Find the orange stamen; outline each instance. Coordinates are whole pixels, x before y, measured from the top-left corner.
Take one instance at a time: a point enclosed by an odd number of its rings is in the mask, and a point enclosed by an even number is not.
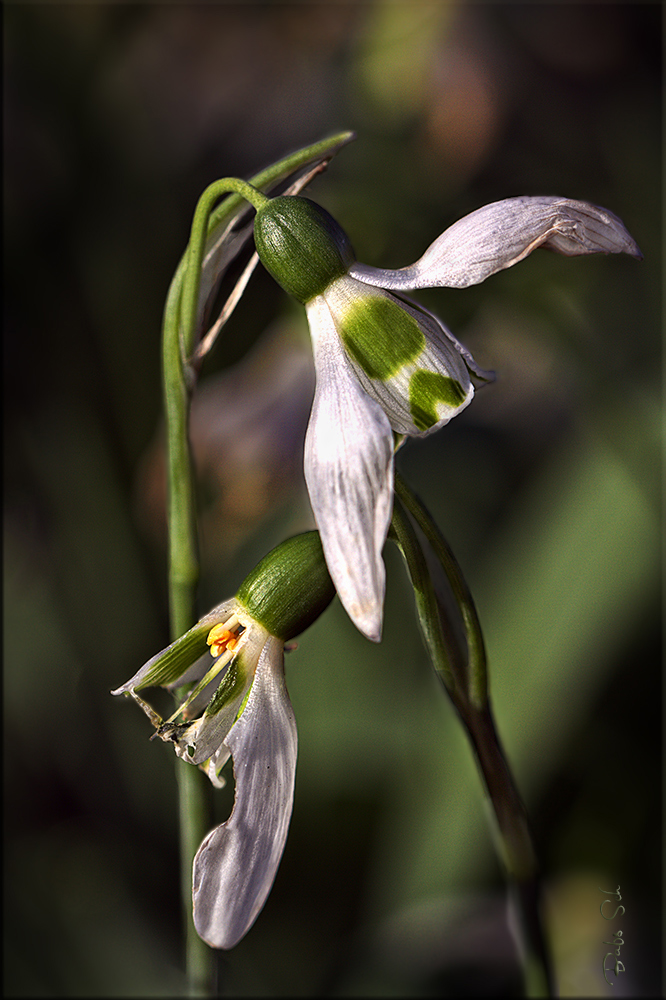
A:
[[[207,638],[207,642],[210,647],[210,652],[213,657],[217,657],[226,650],[233,651],[236,649],[240,638],[239,632],[233,631],[226,627],[226,624],[220,623],[212,628]],[[237,625],[236,627],[242,630],[242,626]]]

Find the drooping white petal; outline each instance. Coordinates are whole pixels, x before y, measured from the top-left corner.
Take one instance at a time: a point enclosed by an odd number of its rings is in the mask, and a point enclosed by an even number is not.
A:
[[[263,649],[247,705],[225,741],[232,753],[236,785],[234,809],[228,821],[210,832],[195,855],[193,873],[193,917],[197,933],[212,947],[229,949],[234,946],[250,928],[263,906],[272,885],[283,852],[292,810],[297,747],[296,725],[284,678],[283,644],[271,636]]]
[[[485,206],[462,218],[441,234],[415,264],[399,270],[376,269],[362,264],[353,265],[349,273],[358,280],[393,290],[406,290],[430,287],[465,287],[481,282],[491,274],[514,265],[542,245],[567,256],[596,253],[625,253],[640,259],[642,254],[620,219],[606,209],[584,202],[552,196],[508,198]]]
[[[417,303],[379,288],[373,288],[346,276],[331,284],[323,295],[354,370],[363,388],[384,410],[394,431],[412,436],[422,436],[440,428],[469,404],[475,394],[469,370],[485,381],[493,378],[492,373],[484,372],[477,366],[470,354],[435,316]]]
[[[380,640],[385,586],[385,570],[381,554],[388,530],[392,507],[393,463],[393,439],[390,424],[380,405],[369,397],[361,387],[339,339],[329,308],[321,296],[308,303],[307,311],[313,342],[316,377],[315,397],[305,442],[305,478],[329,571],[343,605],[360,631],[373,641]]]

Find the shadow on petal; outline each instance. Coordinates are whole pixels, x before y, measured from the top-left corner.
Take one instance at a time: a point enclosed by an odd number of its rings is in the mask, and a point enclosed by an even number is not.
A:
[[[317,383],[314,403],[305,444],[305,476],[329,571],[344,607],[360,631],[374,642],[380,640],[385,584],[385,573],[382,552],[391,516],[393,476],[393,437],[388,418],[378,403],[370,398],[360,385],[339,339],[332,316],[323,298],[317,298],[307,306],[313,342]]]

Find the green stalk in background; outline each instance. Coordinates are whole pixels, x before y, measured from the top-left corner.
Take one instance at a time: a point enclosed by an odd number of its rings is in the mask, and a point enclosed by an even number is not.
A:
[[[509,885],[512,902],[518,917],[518,944],[521,955],[526,995],[530,997],[548,997],[554,994],[552,967],[540,914],[540,886],[537,862],[527,815],[497,733],[489,701],[485,647],[477,614],[468,586],[448,545],[425,507],[396,472],[394,507],[391,532],[405,559],[414,589],[418,615],[428,650],[436,671],[447,691],[468,734],[495,820],[496,845]],[[437,587],[442,571],[460,617],[462,643],[451,621],[442,587]]]

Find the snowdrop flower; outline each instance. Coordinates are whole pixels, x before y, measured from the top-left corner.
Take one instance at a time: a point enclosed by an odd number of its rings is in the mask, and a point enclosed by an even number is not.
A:
[[[555,197],[518,197],[490,204],[461,219],[443,233],[414,265],[398,270],[377,269],[357,262],[346,233],[324,209],[306,198],[279,196],[259,206],[254,227],[256,250],[265,267],[284,288],[306,306],[314,349],[316,392],[305,444],[305,478],[329,569],[343,605],[361,632],[376,642],[381,636],[385,575],[382,554],[392,512],[394,435],[424,436],[437,430],[470,404],[474,394],[473,378],[488,382],[494,376],[478,368],[470,354],[434,315],[403,294],[412,289],[442,286],[462,288],[480,282],[497,271],[512,266],[541,245],[565,255],[624,252],[640,259],[641,253],[620,220],[607,210],[582,202]]]
[[[229,820],[208,833],[195,856],[193,874],[193,919],[198,933],[211,947],[232,948],[252,926],[270,891],[285,845],[292,810],[297,749],[296,724],[284,677],[284,643],[309,627],[335,596],[317,532],[309,532],[287,540],[267,555],[243,583],[236,596],[213,609],[190,630],[150,660],[113,695],[128,694],[142,707],[156,728],[155,736],[172,743],[179,757],[202,768],[217,788],[225,783],[219,772],[231,755],[236,783],[234,808]],[[153,685],[188,691],[171,718],[164,721],[136,692]]]

